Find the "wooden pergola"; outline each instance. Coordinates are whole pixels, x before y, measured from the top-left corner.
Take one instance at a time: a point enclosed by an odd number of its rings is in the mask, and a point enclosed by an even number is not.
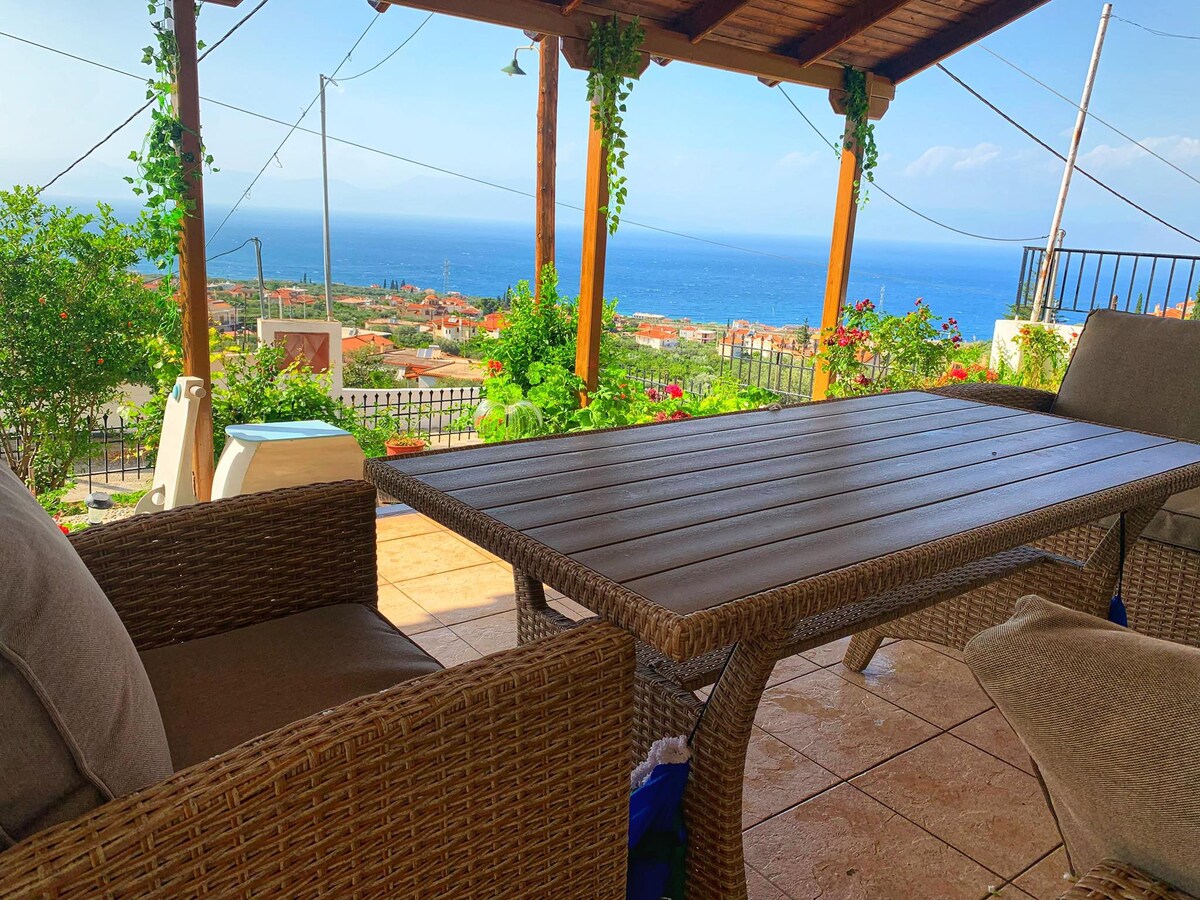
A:
[[[642,48],[645,61],[692,63],[754,76],[771,87],[785,82],[825,89],[835,110],[843,111],[844,66],[852,66],[866,73],[872,119],[881,117],[895,95],[896,85],[1049,1],[1043,0],[368,0],[378,12],[399,5],[520,29],[540,41],[535,272],[554,259],[556,117],[559,50],[573,68],[588,68],[587,43],[593,24],[615,15],[625,21],[638,16],[646,35]],[[181,291],[183,304],[185,373],[210,381],[207,321],[203,204],[199,157],[200,115],[196,65],[194,0],[172,0],[180,53],[177,104],[185,128],[183,152],[193,171],[193,211],[184,221],[181,237]],[[591,390],[597,380],[607,234],[604,213],[607,185],[600,134],[593,123],[589,134],[576,370]],[[821,327],[837,323],[845,299],[854,238],[860,158],[848,126],[840,165]],[[197,426],[196,468],[197,496],[207,500],[212,476],[212,409],[204,407]],[[813,384],[814,400],[825,396],[829,376],[818,367]],[[209,0],[223,6],[238,6],[243,0]]]

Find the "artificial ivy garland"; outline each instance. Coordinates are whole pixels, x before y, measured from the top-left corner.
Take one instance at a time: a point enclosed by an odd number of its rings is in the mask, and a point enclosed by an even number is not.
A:
[[[587,79],[587,87],[592,106],[593,121],[599,130],[606,153],[606,172],[609,200],[603,211],[606,217],[610,234],[616,233],[627,195],[626,178],[623,173],[627,157],[626,144],[627,135],[623,126],[623,113],[641,62],[639,49],[646,36],[636,16],[623,28],[617,16],[600,23],[593,22],[589,46],[591,66]]]
[[[146,98],[151,101],[152,121],[141,150],[131,151],[128,158],[137,164],[137,177],[125,177],[135,194],[144,198],[145,209],[141,218],[151,255],[160,270],[170,270],[175,260],[183,218],[194,205],[188,198],[189,186],[184,166],[196,160],[184,156],[180,149],[184,128],[174,108],[173,91],[179,68],[179,50],[173,25],[170,2],[148,3],[148,14],[161,17],[151,21],[156,43],[144,48],[142,63],[152,67],[155,73],[147,82]],[[202,163],[211,170],[213,158],[205,153]],[[203,49],[204,43],[198,40],[197,49]]]
[[[845,108],[847,117],[853,123],[853,147],[848,139],[844,145],[845,149],[857,148],[861,165],[861,172],[866,181],[874,183],[873,173],[878,161],[878,153],[874,136],[874,126],[869,120],[870,99],[867,92],[867,76],[863,71],[847,66],[844,69]],[[865,205],[868,200],[868,194],[862,187],[861,178],[855,184],[855,191],[860,205]]]

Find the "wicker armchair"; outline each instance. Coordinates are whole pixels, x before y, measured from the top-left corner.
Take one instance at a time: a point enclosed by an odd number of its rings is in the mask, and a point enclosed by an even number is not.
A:
[[[77,818],[39,831],[0,855],[0,897],[185,896],[624,897],[634,654],[632,639],[612,627],[593,622],[564,634],[368,694],[258,737]],[[374,489],[360,481],[269,492],[141,517],[81,533],[72,543],[107,594],[141,652],[333,604],[376,604]]]
[[[868,665],[884,638],[894,637],[930,641],[961,649],[977,632],[1008,619],[1014,601],[1027,592],[1057,597],[1064,604],[1102,616],[1107,609],[1105,590],[1090,590],[1097,585],[1042,584],[1035,580],[1015,580],[963,595],[854,636],[843,659],[846,666],[859,672]],[[1147,635],[1200,647],[1200,551],[1185,542],[1167,543],[1144,536],[1127,546],[1121,586],[1130,627]],[[1183,328],[1183,361],[1174,367],[1168,382],[1154,385],[1157,394],[1192,399],[1193,406],[1200,406],[1200,398],[1192,372],[1200,355],[1200,325],[1104,311],[1090,316],[1066,377],[1075,376],[1075,394],[1091,389],[1108,394],[1119,388],[1098,383],[1094,367],[1106,361],[1121,374],[1113,362],[1128,358],[1132,365],[1144,366],[1150,358],[1154,329],[1165,327],[1174,330],[1169,339],[1177,340]],[[1056,408],[1060,394],[1006,385],[980,383],[949,386],[932,391],[949,396],[1043,412],[1072,413]],[[1037,545],[1071,560],[1095,559],[1119,546],[1116,525],[1097,523],[1057,535]],[[1165,415],[1131,423],[1116,415],[1106,422],[1188,440],[1200,440],[1195,423],[1182,423]],[[1123,353],[1102,345],[1113,342],[1113,331],[1130,327],[1128,319],[1143,320],[1133,330],[1150,329],[1147,337],[1135,333]],[[1131,534],[1140,534],[1146,521],[1127,522]],[[1079,366],[1079,358],[1086,346],[1092,357]],[[1088,333],[1093,320],[1103,325]],[[1136,391],[1136,385],[1124,385],[1124,391]],[[1155,353],[1169,352],[1160,345]]]

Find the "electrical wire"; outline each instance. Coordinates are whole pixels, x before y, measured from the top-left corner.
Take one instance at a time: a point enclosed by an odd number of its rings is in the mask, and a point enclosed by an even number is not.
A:
[[[373,66],[355,75],[349,76],[345,76],[339,79],[339,83],[344,83],[364,76],[371,73],[390,60],[414,38],[425,26],[433,17],[434,13],[430,12],[427,16],[407,38],[403,41],[390,53]]]
[[[152,105],[153,99],[146,102],[82,155],[37,190],[39,194],[51,186],[85,160],[127,126]],[[207,47],[198,58],[198,62],[202,61],[212,52],[222,45],[225,41],[269,2],[269,0],[262,0],[258,4],[229,29],[226,33],[213,44]],[[6,36],[42,49],[54,49],[13,35],[5,34]],[[110,71],[126,74],[120,70],[106,66]],[[85,62],[79,57],[71,57]]]
[[[1191,40],[1200,40],[1200,35],[1192,35],[1168,32],[1152,28],[1144,25],[1121,17],[1114,14],[1112,18],[1143,30],[1154,35],[1164,37]]]
[[[268,157],[263,165],[239,198],[207,240],[205,246],[209,246],[248,196],[257,182],[273,160],[277,161],[277,155],[299,127],[306,116],[321,97],[323,91],[319,90],[303,111],[276,148]],[[364,30],[355,41],[334,70],[330,78],[334,78],[349,59],[380,17],[380,13],[373,13],[371,19]]]
[[[1102,118],[1089,109],[1086,115],[1159,160],[1197,184],[1200,184],[1200,179],[1190,173],[1144,144]],[[981,49],[1043,88],[1074,107],[1077,111],[1083,111],[1081,107],[1075,102],[1038,78],[985,45],[979,44]]]
[[[332,135],[327,135],[327,140],[446,175],[527,198],[536,199],[535,193],[490,181],[438,166],[375,147]],[[736,251],[797,263],[803,261],[794,257],[741,246],[623,218],[621,222],[637,228]],[[0,31],[0,35],[131,79],[143,80],[142,76],[55,48]],[[201,95],[204,102],[297,131],[319,137],[320,132],[262,113]],[[557,200],[556,206],[575,211],[583,211],[583,207]]]
[[[230,255],[240,250],[249,244],[253,242],[254,238],[248,238],[243,243],[232,249],[205,258],[207,263],[225,256]]]
[[[938,62],[937,67],[977,99],[1040,146],[1065,163],[1066,157],[1019,123],[949,70],[942,64]],[[1163,219],[1111,187],[1076,164],[1073,169],[1106,191],[1145,215],[1181,235],[1199,244],[1199,238]]]
[[[987,241],[1007,243],[1027,243],[1046,240],[1046,235],[1022,238],[1007,238],[978,234],[960,229],[935,219],[905,203],[886,190],[876,182],[871,182],[874,188],[900,206],[918,217],[939,227],[964,236]],[[781,85],[777,87],[795,111],[799,114],[815,133],[836,155],[839,151],[835,144],[828,139],[786,92]]]

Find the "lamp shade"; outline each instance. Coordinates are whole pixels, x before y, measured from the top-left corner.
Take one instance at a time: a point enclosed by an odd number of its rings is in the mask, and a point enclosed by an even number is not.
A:
[[[510,76],[523,76],[527,74],[519,65],[515,56],[514,56],[510,64],[503,67],[500,71]]]

